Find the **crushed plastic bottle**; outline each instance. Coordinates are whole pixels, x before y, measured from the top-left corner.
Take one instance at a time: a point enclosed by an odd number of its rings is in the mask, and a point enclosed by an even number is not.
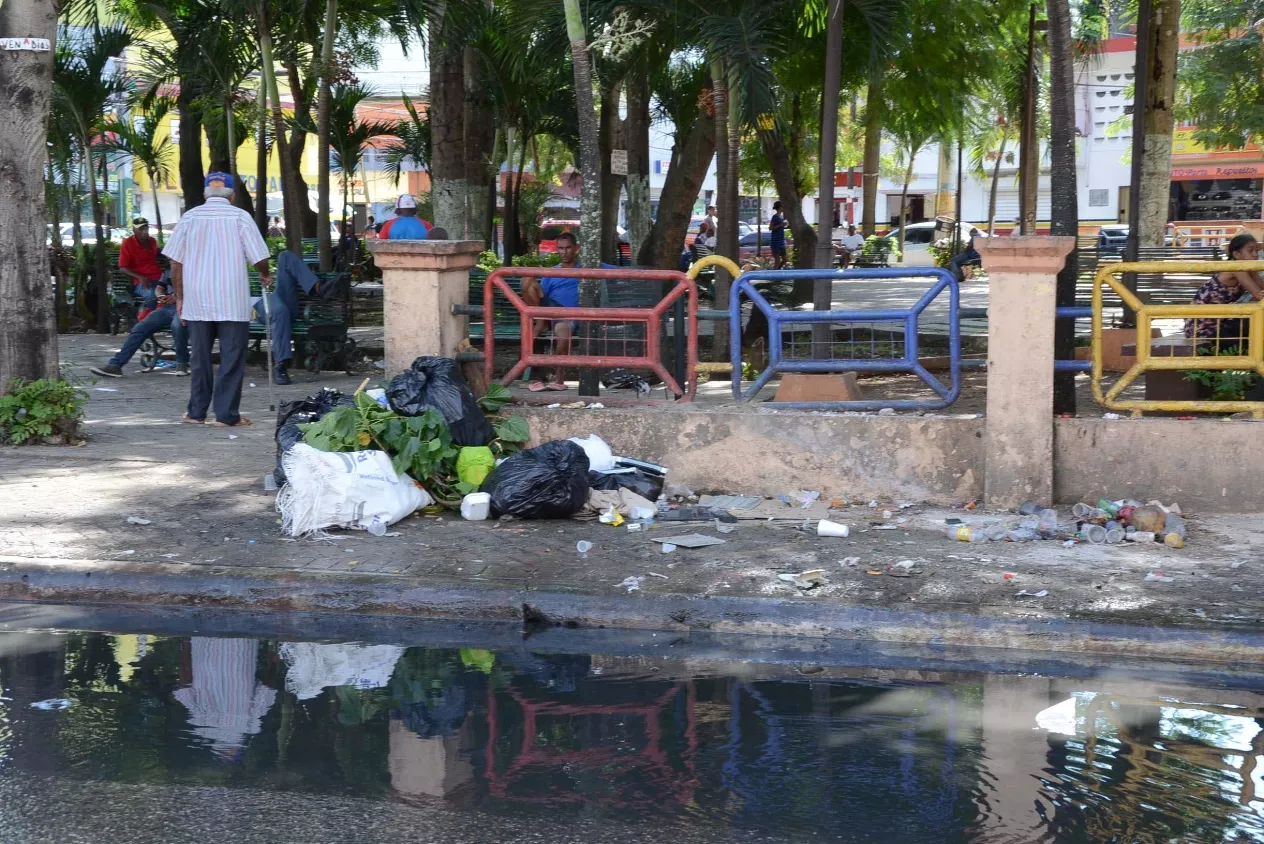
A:
[[[1058,529],[1058,520],[1056,510],[1047,508],[1038,513],[1038,524],[1036,529],[1041,537],[1050,539],[1056,536]]]
[[[951,526],[946,533],[946,537],[950,539],[964,542],[977,543],[981,543],[989,541],[985,533],[978,529],[963,525]]]
[[[1136,543],[1152,543],[1156,541],[1156,534],[1153,532],[1133,531],[1125,535],[1125,540]]]
[[[1161,572],[1152,572],[1148,573],[1144,579],[1147,582],[1156,582],[1169,583],[1174,582],[1174,578],[1170,576],[1165,575]]]
[[[1103,511],[1113,518],[1119,511],[1120,507],[1119,505],[1104,498],[1101,498],[1097,503],[1097,509]]]
[[[1028,542],[1037,540],[1041,537],[1036,530],[1020,527],[1007,532],[1005,539],[1014,542]]]

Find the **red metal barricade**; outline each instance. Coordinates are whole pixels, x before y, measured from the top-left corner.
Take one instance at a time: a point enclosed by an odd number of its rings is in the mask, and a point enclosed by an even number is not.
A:
[[[507,386],[529,367],[555,367],[604,369],[621,368],[651,370],[683,401],[692,401],[697,389],[697,322],[698,300],[696,283],[681,272],[643,269],[594,269],[513,267],[498,269],[488,276],[483,289],[483,302],[486,325],[494,323],[494,292],[499,291],[519,313],[521,326],[521,357],[499,383]],[[676,282],[652,308],[603,307],[593,308],[529,306],[505,279],[510,278],[564,278]],[[534,349],[535,323],[540,320],[577,322],[572,352],[586,341],[583,323],[591,324],[588,341],[607,323],[644,326],[644,337],[632,341],[645,349],[641,355],[581,354],[537,354]],[[682,388],[663,364],[661,350],[663,315],[682,297],[686,297],[686,383]],[[485,374],[489,382],[494,380],[495,343],[494,330],[487,330],[484,341]]]

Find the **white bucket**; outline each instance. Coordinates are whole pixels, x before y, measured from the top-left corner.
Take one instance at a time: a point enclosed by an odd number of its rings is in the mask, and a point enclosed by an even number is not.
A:
[[[467,520],[485,520],[490,516],[490,493],[476,492],[467,494],[462,500],[460,509],[462,517]]]

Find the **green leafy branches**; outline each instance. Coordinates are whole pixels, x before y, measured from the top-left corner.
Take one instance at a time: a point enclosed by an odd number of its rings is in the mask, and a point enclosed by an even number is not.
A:
[[[66,381],[47,379],[29,381],[14,379],[0,400],[0,440],[17,445],[58,436],[65,442],[74,441],[87,397],[84,392]]]

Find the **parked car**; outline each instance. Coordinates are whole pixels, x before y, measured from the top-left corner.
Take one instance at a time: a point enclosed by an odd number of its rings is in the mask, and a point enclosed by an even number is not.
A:
[[[934,220],[906,225],[902,266],[935,266],[935,259],[930,250],[930,245],[945,237],[951,237],[951,233],[945,234],[938,231]],[[970,230],[977,227],[969,223],[961,223],[958,227],[958,236],[963,243],[969,239]],[[885,234],[898,242],[901,230],[897,227]],[[980,236],[987,237],[986,233],[980,229]]]
[[[1124,250],[1130,230],[1129,224],[1108,224],[1100,227],[1098,237],[1097,246],[1099,250]],[[1164,246],[1172,246],[1174,241],[1173,227],[1169,224],[1165,231]]]

